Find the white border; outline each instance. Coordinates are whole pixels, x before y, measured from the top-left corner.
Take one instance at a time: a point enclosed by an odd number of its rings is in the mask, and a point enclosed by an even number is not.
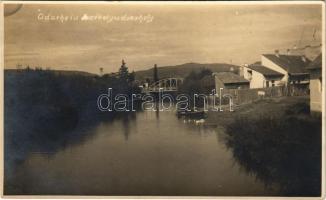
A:
[[[4,4],[15,4],[19,3],[28,4],[54,4],[61,5],[65,4],[78,5],[83,5],[87,4],[94,5],[112,4],[115,5],[119,4],[124,5],[140,5],[144,4],[149,5],[203,5],[266,5],[308,5],[322,5],[322,58],[322,78],[323,82],[322,101],[322,175],[322,186],[321,197],[274,197],[250,196],[244,197],[236,196],[232,197],[226,196],[184,196],[180,197],[174,196],[74,196],[58,195],[54,196],[36,195],[13,195],[3,196],[3,169],[4,155],[2,150],[1,152],[0,159],[1,169],[1,181],[0,186],[2,199],[4,197],[8,199],[41,199],[39,198],[48,199],[108,199],[106,198],[115,199],[325,199],[326,186],[325,181],[326,176],[325,161],[326,156],[325,149],[326,142],[325,129],[325,79],[326,75],[325,62],[325,1],[236,1],[226,2],[228,1],[209,2],[205,1],[201,2],[187,2],[183,1],[173,2],[165,2],[159,1],[155,2],[137,1],[139,2],[131,1],[127,1],[123,2],[119,1],[110,2],[102,1],[84,1],[80,2],[74,1],[45,1],[41,2],[31,1],[0,1],[0,33],[1,45],[0,50],[1,58],[0,63],[1,71],[0,75],[1,85],[0,96],[3,97],[3,90],[4,48],[4,28],[3,24],[4,20],[3,7]],[[4,136],[3,123],[3,98],[0,99],[0,108],[1,120],[0,124],[1,128],[0,135],[1,133],[0,145],[3,151],[3,140]]]

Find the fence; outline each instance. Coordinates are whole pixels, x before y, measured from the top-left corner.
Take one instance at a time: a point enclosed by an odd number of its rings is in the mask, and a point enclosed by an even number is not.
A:
[[[279,86],[266,88],[246,89],[224,89],[224,94],[228,94],[232,96],[233,102],[235,104],[239,104],[251,102],[261,99],[266,98],[274,97],[291,96],[300,96],[309,95],[309,85],[307,84],[299,84],[301,85],[297,85]]]

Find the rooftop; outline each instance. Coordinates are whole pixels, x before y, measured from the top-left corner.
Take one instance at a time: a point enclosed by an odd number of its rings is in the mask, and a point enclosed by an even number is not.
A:
[[[249,81],[238,75],[234,73],[230,72],[221,72],[219,73],[214,73],[215,77],[217,77],[221,82],[226,83],[249,83]]]
[[[265,76],[282,76],[284,75],[278,72],[268,68],[262,65],[258,62],[255,63],[250,65],[247,67],[262,74]]]
[[[303,56],[293,55],[278,55],[278,56],[274,54],[263,54],[263,56],[270,60],[281,67],[289,73],[292,74],[297,74],[308,73],[306,69],[306,68],[309,64],[311,61]]]
[[[322,67],[322,54],[318,54],[320,55],[316,57],[307,67],[307,69],[321,69]]]

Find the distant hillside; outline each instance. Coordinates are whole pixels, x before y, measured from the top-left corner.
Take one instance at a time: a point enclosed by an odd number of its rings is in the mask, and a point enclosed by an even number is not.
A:
[[[185,77],[192,71],[198,72],[202,69],[209,69],[214,72],[222,72],[231,71],[232,69],[237,73],[239,69],[239,66],[229,64],[219,63],[206,64],[194,63],[187,63],[185,64],[173,66],[166,66],[158,67],[158,74],[160,79],[164,78],[173,77]],[[138,80],[144,80],[147,78],[152,79],[153,77],[153,68],[147,70],[137,71],[135,73],[137,81]]]
[[[65,75],[70,76],[74,75],[87,76],[96,76],[98,75],[87,72],[81,71],[63,70],[51,70],[50,69],[51,73],[59,75]],[[4,71],[7,73],[15,73],[21,71],[26,72],[26,69],[20,69],[22,70],[14,69],[5,69]],[[31,69],[31,71],[35,71],[35,69]],[[46,70],[41,70],[44,71],[48,71]]]

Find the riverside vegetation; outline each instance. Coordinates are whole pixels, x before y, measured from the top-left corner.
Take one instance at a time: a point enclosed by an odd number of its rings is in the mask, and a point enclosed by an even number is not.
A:
[[[138,88],[133,85],[133,74],[128,72],[128,70],[125,66],[120,68],[121,72],[121,77],[117,77],[105,75],[99,76],[84,72],[68,71],[59,71],[35,69],[28,68],[17,70],[5,70],[4,75],[4,106],[5,160],[5,170],[9,170],[10,162],[18,162],[25,159],[24,158],[29,151],[42,151],[45,147],[47,151],[55,151],[64,145],[67,145],[67,138],[72,136],[70,132],[81,127],[86,128],[102,121],[109,121],[117,117],[130,117],[128,116],[119,116],[118,112],[104,113],[98,110],[96,101],[98,95],[106,91],[109,86],[115,88],[115,92],[128,94],[134,92],[138,92]]]
[[[223,137],[227,148],[232,152],[234,160],[239,163],[244,171],[262,181],[270,188],[277,188],[283,196],[319,196],[321,189],[321,131],[322,125],[320,117],[314,117],[310,115],[309,101],[309,97],[282,97],[284,98],[269,99],[261,100],[257,102],[244,105],[235,112],[225,112],[221,117],[221,113],[211,112],[208,118],[208,123],[217,123],[225,129]]]

